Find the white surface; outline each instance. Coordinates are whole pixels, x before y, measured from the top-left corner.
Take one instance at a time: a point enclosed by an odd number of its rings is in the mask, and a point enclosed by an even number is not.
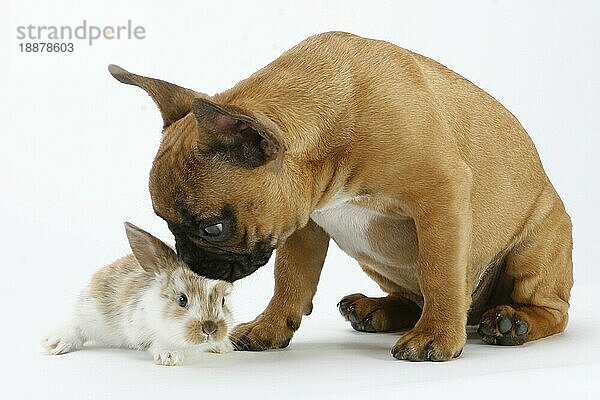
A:
[[[389,351],[397,338],[396,334],[371,334],[354,332],[337,313],[334,302],[319,305],[316,315],[306,319],[289,348],[265,353],[232,353],[224,355],[205,354],[195,359],[188,359],[183,367],[160,367],[154,365],[150,356],[142,352],[123,350],[86,350],[61,356],[45,356],[30,342],[34,335],[28,334],[23,339],[27,345],[16,356],[27,368],[10,381],[10,398],[31,399],[43,394],[43,398],[110,398],[114,399],[192,397],[232,398],[236,394],[252,399],[269,394],[273,398],[384,398],[375,396],[385,395],[404,396],[414,394],[430,399],[428,395],[446,393],[452,398],[473,395],[492,399],[524,398],[528,392],[537,399],[544,395],[554,398],[582,398],[597,399],[600,392],[597,387],[600,324],[596,318],[586,317],[594,314],[599,297],[579,288],[574,295],[573,320],[567,332],[562,335],[517,347],[500,347],[485,345],[474,336],[468,342],[460,359],[444,363],[421,363],[399,362],[391,357]],[[331,289],[336,284],[331,279],[322,289]]]
[[[391,396],[442,394],[449,397],[480,396],[485,398],[540,397],[599,398],[600,321],[595,308],[600,303],[598,177],[600,83],[596,72],[600,70],[599,2],[501,1],[445,2],[263,2],[259,5],[192,1],[151,5],[142,1],[43,2],[1,0],[0,34],[0,210],[3,275],[0,284],[1,337],[3,349],[0,396],[7,399],[126,398],[204,398],[219,393],[253,398],[265,393],[284,398]],[[118,84],[105,70],[109,63],[210,93],[230,87],[308,35],[329,30],[343,30],[387,40],[437,59],[491,93],[517,116],[535,141],[546,169],[573,217],[575,227],[575,283],[571,320],[566,334],[517,348],[490,347],[471,339],[460,360],[442,364],[395,362],[388,353],[397,336],[354,333],[338,314],[334,304],[345,294],[360,291],[374,296],[380,292],[351,259],[332,246],[318,291],[313,315],[305,319],[289,349],[264,353],[239,353],[223,356],[207,355],[196,363],[177,369],[155,367],[146,354],[119,350],[89,350],[57,358],[42,356],[37,340],[67,315],[76,295],[97,268],[129,251],[121,222],[128,219],[169,241],[173,241],[164,223],[153,215],[147,190],[147,174],[159,140],[161,121],[153,102],[139,89]],[[19,54],[14,27],[29,24],[79,24],[83,18],[94,24],[120,24],[130,19],[146,28],[147,38],[142,42],[105,41],[81,46],[71,55]],[[273,290],[272,264],[236,285],[235,299],[238,323],[254,317],[266,304]]]

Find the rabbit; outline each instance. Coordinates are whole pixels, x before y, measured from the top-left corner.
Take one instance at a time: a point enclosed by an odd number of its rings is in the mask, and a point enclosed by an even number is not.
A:
[[[150,234],[126,221],[125,230],[133,253],[117,260],[95,273],[87,287],[81,292],[72,318],[42,340],[42,345],[49,354],[58,355],[81,349],[86,342],[92,341],[101,346],[130,348],[149,351],[156,364],[170,366],[182,364],[185,355],[205,350],[221,353],[231,352],[233,348],[229,338],[232,322],[230,303],[231,283],[210,279],[197,275],[178,257],[173,249]]]

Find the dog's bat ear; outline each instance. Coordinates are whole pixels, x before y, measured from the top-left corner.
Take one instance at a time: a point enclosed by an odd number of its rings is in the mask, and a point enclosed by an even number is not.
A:
[[[208,151],[224,155],[231,161],[237,165],[248,168],[253,168],[263,165],[279,166],[284,152],[284,147],[280,139],[282,136],[277,125],[265,116],[242,109],[238,107],[219,105],[207,99],[197,98],[192,101],[192,110],[202,131],[202,135],[206,137],[205,143]]]
[[[142,268],[148,272],[158,275],[163,270],[171,264],[170,262],[177,257],[175,251],[159,239],[147,232],[129,222],[124,222],[127,237],[134,256]]]
[[[112,76],[120,82],[126,84],[137,86],[143,89],[150,95],[157,105],[161,113],[163,120],[163,128],[165,128],[186,115],[191,111],[191,105],[194,98],[201,97],[207,97],[207,95],[190,90],[165,81],[138,75],[129,72],[118,66],[111,64],[108,69]]]

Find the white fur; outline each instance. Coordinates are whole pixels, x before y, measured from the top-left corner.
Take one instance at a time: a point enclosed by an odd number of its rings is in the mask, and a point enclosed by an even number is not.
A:
[[[369,242],[368,233],[368,228],[372,220],[377,217],[382,216],[382,214],[374,210],[368,209],[352,203],[353,198],[340,192],[335,195],[325,206],[312,212],[310,217],[313,221],[324,229],[343,251],[354,258],[360,258],[366,256],[383,264],[389,264],[389,260],[374,251]]]
[[[233,348],[228,338],[232,323],[231,316],[225,314],[220,302],[210,312],[212,316],[227,321],[228,331],[224,340],[220,342],[207,341],[201,344],[193,344],[187,341],[185,335],[185,325],[193,319],[201,319],[208,311],[202,309],[199,299],[191,299],[186,318],[179,320],[166,319],[164,315],[165,301],[171,301],[162,297],[160,291],[160,277],[151,280],[150,284],[126,304],[120,305],[118,313],[108,316],[102,313],[96,300],[87,288],[82,291],[77,302],[72,320],[62,325],[42,340],[42,345],[49,354],[58,355],[81,349],[86,342],[93,342],[104,347],[124,347],[149,351],[157,364],[169,366],[182,364],[186,354],[208,350],[220,353],[231,352]],[[206,293],[211,293],[216,281],[204,280]],[[184,293],[186,288],[181,288]]]

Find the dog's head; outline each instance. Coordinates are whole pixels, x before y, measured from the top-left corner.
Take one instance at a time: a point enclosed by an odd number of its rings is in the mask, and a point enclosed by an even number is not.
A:
[[[160,109],[164,123],[163,138],[150,173],[149,189],[155,213],[166,221],[176,240],[176,248],[181,257],[196,273],[210,278],[226,280],[231,282],[251,274],[268,261],[275,247],[308,219],[309,211],[301,208],[297,193],[303,183],[299,180],[287,178],[283,162],[284,150],[281,131],[275,123],[265,115],[232,105],[217,104],[206,95],[159,80],[133,74],[111,64],[109,71],[120,82],[141,87],[152,97]]]

